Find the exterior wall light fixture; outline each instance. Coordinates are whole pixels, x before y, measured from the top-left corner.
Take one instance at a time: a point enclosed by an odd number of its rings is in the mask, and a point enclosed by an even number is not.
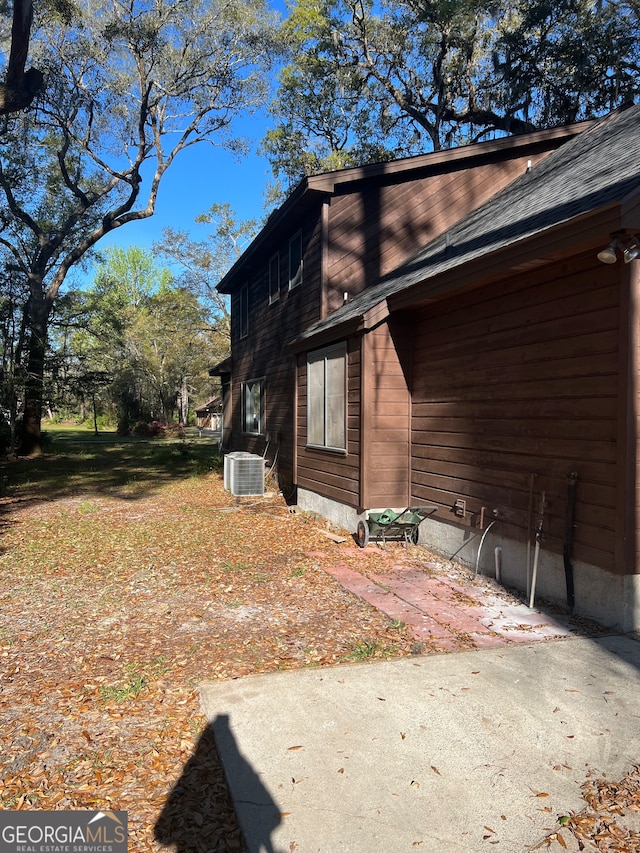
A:
[[[597,257],[602,263],[609,264],[613,264],[617,262],[617,257],[616,248],[620,245],[618,239],[613,239],[606,248],[597,253]]]
[[[617,251],[621,251],[625,263],[629,263],[640,256],[640,242],[637,237],[633,237],[623,240],[617,237],[613,238],[607,247],[598,252],[597,257],[602,263],[609,264],[613,264],[617,262],[618,258]]]
[[[635,237],[633,237],[626,246],[623,250],[623,257],[625,263],[629,263],[637,258],[640,254],[640,241]]]

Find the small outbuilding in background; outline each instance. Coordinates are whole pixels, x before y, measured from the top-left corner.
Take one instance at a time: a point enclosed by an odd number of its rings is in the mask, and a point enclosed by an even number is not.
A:
[[[196,409],[197,426],[201,429],[210,429],[218,431],[221,429],[222,415],[222,397],[216,397]]]

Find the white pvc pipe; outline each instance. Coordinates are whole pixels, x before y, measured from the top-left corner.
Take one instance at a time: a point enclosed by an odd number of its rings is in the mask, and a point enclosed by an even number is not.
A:
[[[533,609],[537,576],[537,572],[541,537],[542,539],[542,532],[546,500],[546,492],[542,491],[536,535],[536,542],[534,554],[534,559],[533,572],[531,582],[531,589],[529,601],[529,607]]]
[[[536,540],[534,552],[533,570],[532,574],[531,585],[531,590],[529,602],[529,607],[533,609],[534,603],[537,575],[538,561],[540,546],[539,540]]]
[[[498,547],[496,547],[494,552],[495,556],[495,577],[497,582],[501,582],[501,567],[502,549],[499,545]]]
[[[494,519],[487,527],[483,533],[478,549],[475,570],[475,574],[477,575],[479,570],[480,558],[482,549],[485,539],[491,528],[496,522],[499,519]]]
[[[529,598],[531,587],[531,548],[532,528],[533,506],[533,493],[535,480],[537,476],[534,472],[529,475],[529,491],[528,514],[527,539],[526,570],[526,594]]]

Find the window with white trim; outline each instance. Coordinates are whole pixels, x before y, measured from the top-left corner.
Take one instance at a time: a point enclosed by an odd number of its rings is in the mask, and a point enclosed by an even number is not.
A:
[[[289,241],[289,291],[296,287],[302,282],[303,268],[302,239],[302,232],[298,231]]]
[[[307,444],[311,446],[342,451],[346,450],[346,345],[342,343],[307,354]]]
[[[259,378],[242,383],[242,408],[243,430],[244,433],[259,435],[264,432],[264,378]]]

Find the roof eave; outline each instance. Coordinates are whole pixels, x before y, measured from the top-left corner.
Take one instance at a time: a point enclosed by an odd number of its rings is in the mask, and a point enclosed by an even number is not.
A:
[[[557,142],[563,140],[567,141],[595,124],[599,120],[591,119],[568,125],[474,143],[414,156],[335,171],[307,179],[311,188],[321,189],[326,192],[334,193],[339,186],[377,177],[388,177],[392,175],[400,175],[405,172],[416,172],[424,169],[429,170],[442,165],[453,165],[463,162],[501,153],[508,153],[518,149],[555,148]]]
[[[226,374],[230,374],[232,370],[232,356],[229,356],[217,364],[208,369],[208,375],[212,377],[215,376],[221,376]]]
[[[285,221],[292,211],[306,199],[310,203],[316,198],[321,198],[328,193],[319,186],[310,186],[310,178],[304,178],[282,205],[271,213],[260,231],[220,281],[216,288],[222,294],[231,294],[233,280],[240,268],[246,264],[248,260],[259,251],[268,237],[272,233]]]
[[[556,147],[560,141],[572,138],[593,124],[594,119],[566,126],[492,140],[401,159],[365,165],[307,177],[302,180],[283,204],[270,215],[262,229],[218,284],[217,289],[221,294],[229,294],[237,284],[237,274],[260,250],[273,232],[282,225],[297,208],[334,195],[341,187],[343,192],[348,186],[376,178],[398,178],[407,173],[417,173],[435,171],[444,167],[459,168],[468,163],[516,150],[544,150]]]
[[[567,250],[570,246],[572,254],[603,248],[611,233],[640,229],[640,215],[636,216],[634,223],[623,224],[621,205],[617,202],[554,226],[537,234],[524,237],[504,247],[465,261],[458,265],[431,276],[427,275],[420,281],[388,297],[387,301],[391,312],[424,306],[449,296],[454,292],[473,289],[512,274],[522,275],[539,267],[558,262],[567,256]],[[482,265],[482,274],[478,272],[479,260]]]

